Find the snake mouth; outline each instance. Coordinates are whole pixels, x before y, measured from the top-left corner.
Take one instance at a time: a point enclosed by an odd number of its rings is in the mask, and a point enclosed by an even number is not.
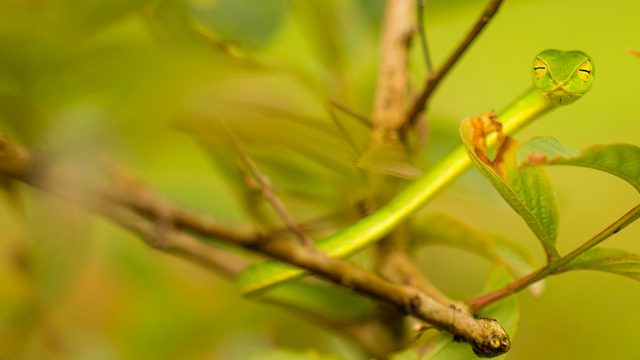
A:
[[[549,91],[546,95],[550,98],[553,103],[562,105],[567,104],[573,101],[573,97],[569,93],[562,84],[558,84],[556,87]]]

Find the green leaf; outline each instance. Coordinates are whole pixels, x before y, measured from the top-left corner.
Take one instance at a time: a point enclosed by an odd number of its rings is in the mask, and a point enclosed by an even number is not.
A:
[[[537,137],[523,145],[518,154],[518,162],[523,165],[570,165],[590,168],[609,173],[622,179],[640,191],[640,147],[634,145],[626,144],[595,145],[580,151],[565,148],[555,138],[547,137]]]
[[[496,265],[503,265],[511,275],[517,278],[524,276],[537,268],[533,260],[525,250],[504,238],[488,232],[481,231],[466,224],[453,217],[443,214],[429,214],[418,219],[413,229],[412,240],[412,247],[435,245],[447,246],[467,251],[491,261]],[[542,281],[528,288],[534,296],[540,296],[544,286]]]
[[[428,344],[428,351],[419,359],[424,360],[476,360],[477,356],[470,350],[469,345],[462,343],[454,342],[451,335],[441,331],[436,337],[432,343]],[[504,328],[509,334],[512,339],[517,330],[517,326],[519,319],[519,308],[517,300],[515,296],[509,296],[501,301],[493,304],[484,309],[478,316],[496,319]],[[495,266],[491,272],[483,291],[485,293],[496,290],[511,282],[512,278],[503,266]],[[408,359],[406,352],[415,352],[415,348],[397,355],[401,356],[393,359]],[[503,359],[507,356],[506,353],[496,359]]]
[[[297,1],[295,5],[297,23],[297,31],[301,31],[305,39],[310,42],[315,57],[317,57],[323,67],[328,70],[336,77],[335,80],[345,81],[341,78],[344,74],[344,69],[348,47],[347,43],[349,38],[348,30],[354,31],[353,24],[345,23],[341,15],[345,12],[344,2],[332,0],[321,0],[317,1]]]
[[[622,250],[602,248],[593,248],[586,251],[578,256],[566,265],[556,270],[557,273],[578,270],[591,270],[607,272],[631,278],[640,281],[640,255],[635,254]]]
[[[557,259],[559,255],[555,247],[557,235],[559,211],[555,194],[546,174],[541,168],[533,167],[528,167],[520,169],[516,166],[516,153],[520,145],[510,137],[499,137],[495,159],[490,161],[486,143],[487,136],[494,131],[500,131],[500,124],[491,116],[484,117],[465,120],[461,125],[461,135],[470,157],[479,170],[492,184],[509,205],[521,216],[540,241],[544,249],[548,259]]]

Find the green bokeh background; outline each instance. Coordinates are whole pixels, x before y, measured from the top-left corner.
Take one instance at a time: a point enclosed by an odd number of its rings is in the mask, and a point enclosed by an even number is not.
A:
[[[275,155],[302,166],[296,171],[270,174],[275,184],[318,200],[338,201],[343,194],[334,190],[339,184],[346,194],[358,191],[352,175],[336,174],[303,159],[286,147],[264,145],[281,141],[296,147],[295,136],[318,147],[308,151],[325,154],[337,164],[350,165],[344,143],[327,140],[313,132],[280,126],[275,111],[261,117],[240,104],[257,104],[291,112],[291,117],[328,120],[324,106],[330,98],[365,114],[370,112],[377,63],[382,1],[354,0],[246,0],[138,1],[76,0],[39,1],[9,0],[0,3],[0,128],[27,146],[53,148],[66,166],[100,182],[104,156],[117,159],[171,200],[231,222],[247,223],[251,217],[239,200],[237,183],[228,180],[228,170],[214,146],[205,151],[188,135],[198,129],[201,140],[213,140],[224,135],[198,127],[215,118],[250,118],[252,122],[238,121],[245,137],[258,144],[254,149],[257,160]],[[40,193],[23,188],[19,206],[7,192],[0,208],[0,357],[10,359],[212,359],[276,359],[294,355],[264,353],[276,348],[291,349],[313,358],[317,352],[353,359],[362,356],[350,343],[277,308],[243,299],[230,283],[195,266],[148,249],[131,234]],[[544,48],[579,49],[591,54],[597,70],[595,86],[583,100],[549,114],[518,135],[523,140],[538,134],[555,136],[565,145],[578,148],[592,144],[622,142],[640,145],[640,59],[629,54],[628,48],[640,48],[640,2],[633,0],[604,2],[592,0],[506,0],[496,17],[438,90],[431,102],[429,152],[422,163],[427,163],[457,144],[456,131],[460,119],[503,106],[529,86],[531,57]],[[640,320],[640,285],[628,279],[595,272],[577,272],[551,278],[541,299],[521,294],[521,322],[509,359],[635,359],[640,352],[636,326]],[[637,203],[640,196],[629,186],[616,178],[592,170],[554,167],[548,170],[559,195],[561,210],[559,249],[566,253]],[[513,239],[542,260],[542,252],[528,228],[478,173],[472,170],[424,210],[443,211],[477,227]],[[437,247],[419,253],[421,267],[435,283],[454,298],[467,298],[480,291],[491,264],[460,251]],[[426,29],[435,64],[440,64],[484,7],[484,1],[428,0]],[[640,226],[636,223],[608,241],[610,246],[640,253]],[[412,53],[412,85],[419,90],[424,71],[417,46]],[[311,217],[323,210],[291,197],[296,213]],[[367,139],[364,131],[351,123],[357,139]]]

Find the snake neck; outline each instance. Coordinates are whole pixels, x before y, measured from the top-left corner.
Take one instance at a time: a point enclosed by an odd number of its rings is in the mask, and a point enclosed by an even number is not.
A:
[[[498,114],[498,120],[502,123],[504,132],[508,134],[512,134],[527,125],[531,121],[543,114],[557,107],[550,99],[534,87],[531,87]]]

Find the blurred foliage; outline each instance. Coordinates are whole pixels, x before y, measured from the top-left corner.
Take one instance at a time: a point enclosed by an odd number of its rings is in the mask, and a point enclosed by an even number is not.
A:
[[[324,235],[354,219],[349,209],[369,193],[369,183],[354,163],[367,141],[368,129],[345,113],[337,116],[351,138],[350,142],[327,113],[328,101],[338,102],[359,113],[369,114],[376,80],[380,25],[385,1],[345,0],[5,0],[0,2],[0,129],[35,151],[46,151],[51,160],[96,181],[106,181],[103,170],[107,158],[122,162],[162,194],[179,203],[237,224],[258,223],[267,230],[282,226],[238,167],[224,131],[227,125],[268,176],[298,219],[304,222],[333,213],[312,231]],[[365,358],[353,344],[276,307],[242,299],[231,285],[197,267],[147,249],[132,235],[36,191],[16,184],[0,194],[0,357],[8,359],[200,359],[292,359]],[[626,0],[604,7],[594,0],[507,0],[497,17],[439,90],[432,102],[427,149],[419,157],[424,168],[457,143],[458,120],[506,104],[528,86],[530,57],[547,47],[582,49],[594,57],[599,73],[593,91],[577,104],[549,115],[522,135],[552,134],[571,146],[617,142],[640,143],[637,101],[640,63],[625,50],[640,47],[637,27],[638,1]],[[640,294],[636,283],[578,271],[549,280],[546,296],[534,303],[523,295],[522,322],[510,356],[519,359],[539,359],[542,343],[546,359],[624,359],[640,352],[634,333],[639,317],[630,311]],[[558,240],[560,251],[574,247],[637,202],[637,194],[618,180],[590,172],[550,169],[550,177],[558,190],[562,217]],[[483,231],[499,232],[501,237],[536,252],[536,240],[480,178],[472,172],[427,209],[447,212]],[[461,298],[479,292],[490,264],[436,245],[417,255],[426,274],[447,292]],[[427,29],[435,63],[441,62],[485,4],[478,1],[430,0],[426,9]],[[615,237],[616,247],[639,253],[637,224]],[[419,90],[425,73],[417,46],[412,51],[412,87]]]

